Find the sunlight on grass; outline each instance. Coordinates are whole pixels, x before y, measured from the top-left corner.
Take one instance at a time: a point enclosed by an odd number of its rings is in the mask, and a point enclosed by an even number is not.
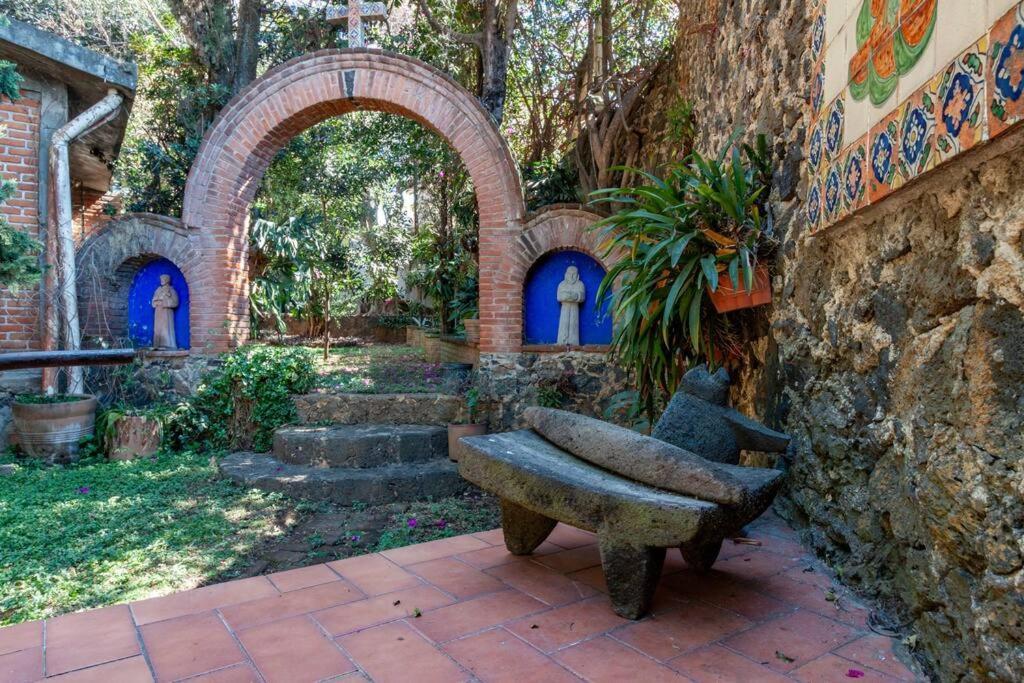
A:
[[[227,573],[257,545],[280,534],[274,516],[286,506],[280,495],[240,489],[218,478],[208,457],[187,453],[123,463],[99,463],[67,468],[20,467],[16,473],[0,480],[0,626],[106,604],[135,600],[191,588]]]

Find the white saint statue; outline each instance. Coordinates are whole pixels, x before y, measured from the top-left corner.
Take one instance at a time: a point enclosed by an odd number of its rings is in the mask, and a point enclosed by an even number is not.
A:
[[[160,276],[161,286],[156,289],[151,302],[154,312],[153,341],[153,349],[177,349],[174,322],[174,311],[179,305],[179,298],[171,283],[170,275],[165,274]]]
[[[565,278],[559,285],[557,289],[557,299],[561,304],[561,309],[557,344],[561,345],[580,346],[580,333],[579,312],[581,304],[585,301],[586,294],[584,285],[580,280],[577,267],[570,266],[566,269]]]

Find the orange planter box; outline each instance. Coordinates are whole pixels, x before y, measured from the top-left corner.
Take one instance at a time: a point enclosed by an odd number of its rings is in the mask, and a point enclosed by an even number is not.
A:
[[[721,275],[717,291],[710,293],[710,297],[716,311],[721,314],[746,308],[752,308],[770,303],[772,299],[770,278],[767,268],[759,265],[755,270],[753,286],[752,290],[748,292],[741,282],[737,289],[726,272]]]

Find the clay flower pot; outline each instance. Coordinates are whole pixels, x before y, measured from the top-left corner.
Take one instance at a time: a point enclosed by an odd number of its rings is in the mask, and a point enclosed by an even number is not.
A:
[[[487,434],[487,424],[448,424],[448,447],[449,459],[457,463],[460,446],[459,439],[463,437],[478,436]]]
[[[132,460],[138,458],[151,456],[159,450],[162,439],[162,426],[160,420],[141,416],[122,416],[117,421],[114,428],[114,434],[108,449],[108,459],[114,461]]]
[[[48,462],[62,463],[77,460],[80,440],[93,435],[98,402],[95,397],[88,395],[70,395],[53,402],[33,402],[16,399],[12,407],[13,419],[19,442],[24,451],[33,457],[44,459]]]
[[[466,334],[466,341],[470,344],[475,345],[479,343],[480,337],[480,321],[476,318],[468,318],[463,320],[463,322]]]
[[[721,314],[737,310],[769,304],[772,300],[770,276],[766,267],[758,266],[755,270],[752,291],[747,291],[742,281],[737,287],[726,272],[721,275],[717,291],[709,292],[710,299],[717,313]]]

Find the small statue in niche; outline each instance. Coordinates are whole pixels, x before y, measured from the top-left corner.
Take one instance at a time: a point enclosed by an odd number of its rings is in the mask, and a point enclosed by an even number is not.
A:
[[[165,274],[160,276],[160,286],[155,290],[151,303],[154,310],[153,349],[162,349],[173,350],[177,349],[174,322],[174,311],[179,305],[179,296],[171,284],[171,279],[170,275]]]
[[[580,280],[578,268],[574,266],[569,266],[566,271],[565,278],[559,285],[557,289],[557,299],[561,306],[557,344],[575,346],[580,345],[580,330],[579,313],[581,304],[584,303],[586,297],[585,286]]]

